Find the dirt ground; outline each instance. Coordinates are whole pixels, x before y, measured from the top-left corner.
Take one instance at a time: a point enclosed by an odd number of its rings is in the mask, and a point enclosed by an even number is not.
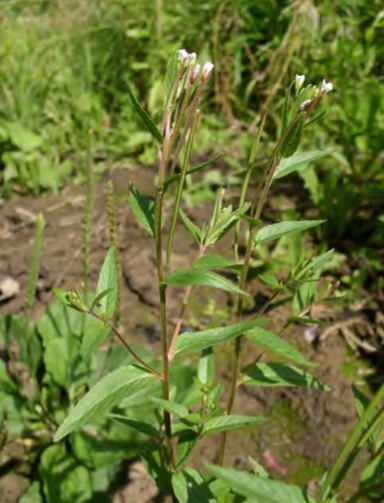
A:
[[[310,360],[319,364],[314,373],[333,389],[331,393],[297,388],[239,388],[234,412],[246,414],[267,415],[272,419],[255,429],[229,434],[226,463],[244,469],[249,469],[248,456],[252,456],[269,470],[271,474],[282,480],[308,485],[313,490],[324,469],[329,467],[356,421],[356,416],[351,384],[360,380],[364,391],[370,392],[362,376],[368,366],[349,349],[339,331],[335,330],[322,342],[315,344],[308,341],[308,327],[295,324],[284,331],[285,339],[294,343]],[[81,280],[81,219],[85,199],[83,187],[68,187],[59,195],[50,195],[36,199],[20,197],[4,203],[0,208],[0,281],[8,275],[19,284],[20,290],[15,297],[0,305],[3,312],[18,313],[24,310],[28,267],[38,213],[43,213],[46,221],[39,283],[33,318],[37,319],[54,299],[50,289],[54,285],[67,289]],[[130,180],[143,192],[150,193],[153,185],[154,169],[141,167],[134,171],[116,170],[111,173],[118,203],[117,214],[119,247],[121,255],[124,285],[123,294],[123,319],[124,331],[137,341],[157,347],[159,339],[157,292],[153,284],[155,265],[151,240],[144,230],[140,228],[127,204],[128,184]],[[106,174],[97,182],[90,247],[90,285],[95,285],[102,261],[109,246],[108,227],[105,206],[105,182],[110,176]],[[157,496],[156,489],[140,463],[136,463],[127,468],[127,481],[113,495],[113,502],[153,501]],[[197,257],[196,245],[185,229],[181,226],[178,230],[172,267],[186,267]],[[191,304],[197,306],[213,305],[212,312],[203,314],[208,321],[214,321],[216,309],[230,309],[230,298],[226,293],[199,289]],[[14,475],[0,480],[0,501],[16,502],[25,485]],[[192,461],[193,467],[201,467],[205,461],[213,461],[218,438],[209,438],[202,445]],[[272,307],[267,314],[273,321],[268,329],[278,332],[283,327],[289,308],[288,304]],[[219,362],[219,374],[227,381],[230,374],[230,347],[219,347],[216,351]],[[319,306],[317,315],[338,323],[351,318],[350,313],[335,311],[331,307]],[[174,289],[169,305],[169,324],[174,323],[182,292]],[[208,213],[207,205],[190,210],[190,216],[199,224]],[[249,289],[256,300],[265,294],[265,287],[253,280]],[[358,464],[350,474],[347,490],[352,487],[359,471]],[[255,350],[247,344],[244,363],[255,358]],[[228,241],[219,246],[224,254]],[[170,200],[166,204],[168,214],[171,209]],[[190,311],[185,318],[197,315]],[[353,367],[353,373],[344,370]],[[252,317],[251,311],[246,315]]]

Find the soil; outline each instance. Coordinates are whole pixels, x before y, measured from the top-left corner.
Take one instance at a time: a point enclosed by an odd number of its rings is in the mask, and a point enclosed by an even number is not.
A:
[[[294,388],[249,388],[239,386],[234,413],[268,416],[269,421],[252,430],[231,433],[228,437],[226,464],[249,470],[249,455],[265,466],[275,478],[314,488],[323,471],[329,467],[356,421],[355,407],[351,384],[358,379],[366,386],[364,379],[356,376],[368,366],[348,348],[337,330],[317,345],[307,342],[305,325],[292,324],[284,332],[285,339],[292,342],[312,361],[319,364],[313,372],[332,388],[332,393]],[[82,281],[81,240],[81,220],[85,200],[83,187],[69,186],[61,194],[34,198],[19,197],[5,203],[0,208],[0,281],[9,276],[19,284],[20,292],[0,306],[3,312],[20,313],[24,312],[29,264],[37,214],[43,213],[46,223],[37,296],[32,316],[36,320],[54,298],[50,288],[55,285],[66,290]],[[154,170],[146,166],[133,171],[116,170],[102,175],[96,186],[90,245],[90,258],[89,285],[95,285],[101,265],[109,245],[108,221],[106,216],[105,181],[111,178],[115,188],[117,203],[117,229],[123,276],[123,308],[122,312],[124,331],[137,341],[158,348],[159,340],[158,303],[156,290],[154,286],[155,264],[151,238],[137,223],[127,204],[128,184],[131,180],[143,193],[152,193]],[[153,482],[138,463],[128,467],[126,483],[111,496],[113,502],[120,503],[159,501]],[[213,322],[222,310],[228,312],[232,302],[226,293],[201,288],[194,296],[186,320],[203,315],[204,321]],[[188,267],[197,255],[196,244],[181,225],[177,232],[172,268]],[[16,502],[25,488],[25,479],[15,473],[0,479],[0,501]],[[192,461],[192,467],[201,468],[205,461],[214,461],[218,436],[205,439]],[[268,328],[277,333],[283,328],[289,309],[288,304],[271,307],[267,314],[272,320]],[[227,382],[230,375],[231,350],[229,346],[220,346],[216,351],[219,363],[218,374]],[[182,293],[180,289],[173,289],[168,312],[170,325],[175,322]],[[268,287],[253,280],[248,287],[256,302],[268,294]],[[209,215],[209,204],[189,210],[190,216],[199,224]],[[318,315],[341,321],[348,315],[320,306],[324,310]],[[358,462],[350,473],[346,487],[347,494],[358,479],[359,467]],[[258,352],[248,343],[243,351],[245,363],[253,361]],[[220,252],[230,257],[229,240],[220,244]],[[170,214],[172,201],[166,201],[166,212]],[[246,316],[252,317],[252,308]]]

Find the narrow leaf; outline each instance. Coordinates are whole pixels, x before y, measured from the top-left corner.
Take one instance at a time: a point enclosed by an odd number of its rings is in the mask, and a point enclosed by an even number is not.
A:
[[[212,164],[221,157],[222,157],[222,154],[218,154],[212,158],[194,167],[189,169],[186,174],[190,175]],[[176,173],[167,178],[164,183],[164,188],[166,188],[181,178],[181,173]]]
[[[199,382],[205,386],[211,387],[213,385],[214,377],[214,360],[212,348],[203,349],[201,357],[199,361],[198,370],[198,378]]]
[[[258,417],[235,415],[224,415],[222,416],[216,417],[206,422],[203,433],[206,435],[212,434],[224,431],[232,430],[256,424],[263,422],[268,419],[263,417]]]
[[[247,385],[254,386],[287,386],[311,388],[317,388],[327,392],[331,389],[320,380],[307,372],[293,366],[279,363],[259,363],[243,370],[244,377],[242,382]]]
[[[179,213],[184,224],[187,229],[192,235],[199,244],[200,244],[201,240],[201,232],[199,228],[194,224],[181,208],[180,207]]]
[[[311,503],[315,501],[302,491],[299,487],[282,483],[274,480],[252,474],[247,472],[206,464],[208,471],[215,476],[224,480],[229,484],[232,490],[246,497],[253,501],[263,503]]]
[[[132,209],[137,219],[146,231],[153,237],[155,236],[155,205],[153,201],[148,197],[143,194],[130,182],[129,187],[130,196],[129,194],[129,202]]]
[[[255,238],[255,244],[261,244],[266,243],[280,238],[280,237],[299,232],[302,232],[306,230],[317,226],[325,222],[325,220],[303,220],[301,221],[286,221],[270,225],[265,226],[256,233]]]
[[[153,375],[140,368],[133,366],[124,366],[106,375],[82,398],[60,426],[56,433],[54,440],[57,442],[73,431],[88,423],[100,415],[110,410],[124,399],[132,398],[140,392],[147,388],[154,378]],[[127,405],[127,399],[124,404]]]
[[[145,422],[142,420],[139,421],[122,415],[116,414],[108,414],[108,417],[115,421],[116,421],[126,426],[134,429],[144,434],[157,439],[159,436],[159,434],[155,427],[150,424]]]
[[[166,400],[154,397],[151,397],[150,400],[156,405],[163,408],[169,412],[181,418],[186,418],[189,414],[188,408],[183,405],[170,400]]]
[[[201,269],[182,269],[180,270],[175,270],[166,278],[165,283],[170,286],[174,286],[181,287],[191,285],[197,285],[218,288],[229,292],[246,295],[248,295],[233,283],[222,276],[209,270]]]
[[[331,155],[334,151],[309,151],[311,152],[297,153],[289,157],[282,159],[274,174],[274,179],[282,178],[292,173],[292,172],[305,170],[308,167],[310,163]]]
[[[250,456],[248,456],[248,460],[255,474],[261,477],[265,478],[269,478],[268,472],[255,460]]]
[[[297,149],[300,143],[302,134],[303,127],[305,120],[305,113],[302,112],[299,117],[293,125],[290,130],[280,150],[282,157],[289,157],[293,155]]]
[[[175,355],[184,355],[203,350],[209,347],[235,338],[258,325],[265,323],[267,319],[257,319],[240,323],[225,327],[215,328],[193,333],[186,332],[180,335],[176,344]]]
[[[250,207],[250,203],[246,203],[240,208],[232,212],[227,216],[219,220],[212,228],[209,232],[204,242],[207,245],[211,245],[217,243],[234,225],[248,210]]]
[[[159,144],[163,144],[163,138],[153,121],[149,116],[146,111],[142,109],[142,108],[134,96],[127,82],[128,95],[135,110],[138,114],[144,123],[148,130],[152,135],[158,142]]]
[[[218,255],[209,254],[211,255],[206,255],[196,260],[193,265],[194,268],[210,269],[231,267],[232,264],[225,258]]]
[[[96,293],[96,298],[99,297],[100,310],[107,318],[111,318],[113,316],[117,299],[117,291],[118,285],[115,254],[116,252],[114,248],[110,248],[105,259],[100,273]],[[100,295],[107,291],[109,292],[103,296]]]
[[[300,365],[310,366],[314,366],[316,365],[310,362],[292,345],[273,333],[260,327],[255,327],[255,328],[245,333],[245,337],[251,341],[264,351],[276,355]]]

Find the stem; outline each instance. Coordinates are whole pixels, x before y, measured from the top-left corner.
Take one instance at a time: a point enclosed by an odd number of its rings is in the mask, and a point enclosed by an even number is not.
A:
[[[175,199],[172,218],[168,237],[166,259],[166,271],[169,271],[170,267],[171,255],[173,243],[174,242],[175,230],[180,207],[183,190],[186,177],[189,165],[192,148],[195,136],[200,115],[197,111],[192,127],[189,137],[185,157],[181,174]]]
[[[363,431],[367,423],[373,414],[376,408],[384,397],[384,383],[381,387],[361,417],[358,423],[350,435],[344,446],[341,450],[336,460],[326,478],[323,484],[320,495],[319,502],[324,503],[330,501],[330,497],[337,487],[339,480],[339,476],[348,461],[349,454],[354,446],[358,441],[360,435]]]
[[[145,368],[150,372],[158,377],[158,378],[163,379],[163,375],[154,368],[148,364],[136,353],[125,339],[121,333],[107,320],[102,317],[93,311],[86,311],[86,313],[101,321],[109,327],[110,329],[118,338],[126,348],[131,355]]]
[[[176,348],[177,339],[179,335],[184,315],[192,289],[192,285],[189,285],[186,290],[183,298],[182,305],[180,309],[179,317],[175,327],[168,355],[169,360],[172,361],[174,354],[175,346]],[[205,254],[206,250],[206,246],[202,245],[199,253],[198,258],[200,258]]]

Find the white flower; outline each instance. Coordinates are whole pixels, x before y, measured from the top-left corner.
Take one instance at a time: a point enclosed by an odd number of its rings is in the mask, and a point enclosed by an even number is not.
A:
[[[208,77],[212,70],[214,66],[213,63],[209,62],[206,62],[204,65],[202,73],[202,81],[204,82]]]
[[[329,92],[333,90],[333,84],[330,82],[327,83],[325,79],[324,78],[321,87],[321,92],[325,93]]]
[[[191,66],[195,65],[196,61],[196,57],[197,57],[195,52],[188,54],[186,58],[186,64],[190,66]]]
[[[190,76],[190,83],[193,84],[194,84],[199,74],[201,68],[199,64],[197,65],[196,65],[192,72]]]
[[[296,74],[295,78],[295,82],[296,90],[298,93],[299,91],[303,85],[305,80],[305,75],[300,75]]]
[[[188,55],[187,51],[185,49],[181,49],[177,51],[178,62],[181,63],[182,63],[187,59]]]

